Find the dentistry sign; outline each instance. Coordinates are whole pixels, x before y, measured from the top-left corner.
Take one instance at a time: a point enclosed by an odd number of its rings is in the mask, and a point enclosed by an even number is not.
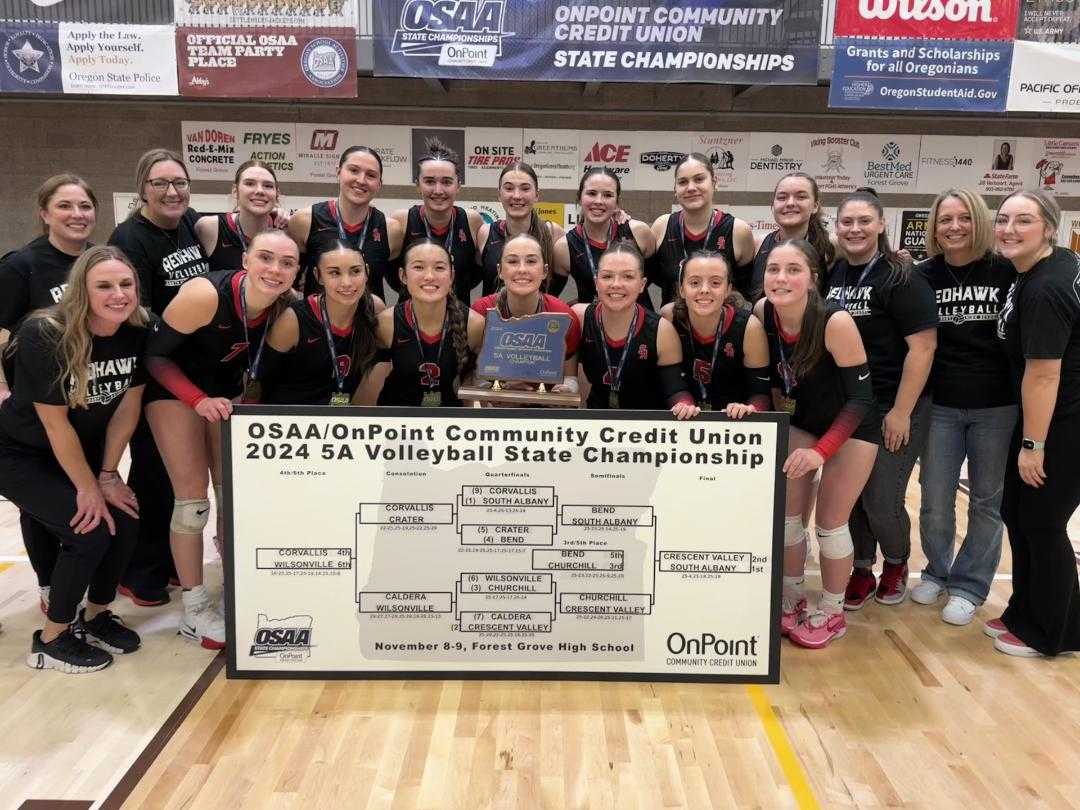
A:
[[[489,0],[372,0],[375,32],[374,55],[375,75],[508,80],[816,84],[821,0],[673,0],[663,5],[621,0],[614,2],[582,2]]]

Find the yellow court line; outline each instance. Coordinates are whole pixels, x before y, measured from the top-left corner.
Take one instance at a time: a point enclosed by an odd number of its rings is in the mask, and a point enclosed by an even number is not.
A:
[[[0,563],[0,573],[10,568],[15,564],[13,563]]]
[[[747,685],[746,690],[761,721],[772,748],[796,800],[799,810],[820,810],[820,806],[811,789],[801,762],[795,753],[786,733],[772,708],[762,687],[758,685]]]

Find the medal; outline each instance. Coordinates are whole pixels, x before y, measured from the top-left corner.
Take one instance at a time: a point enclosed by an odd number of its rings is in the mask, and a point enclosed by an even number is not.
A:
[[[608,396],[608,408],[615,410],[620,409],[619,398],[619,392],[614,389],[610,389]]]
[[[258,403],[261,398],[261,383],[256,379],[251,376],[250,372],[246,371],[243,376],[243,388],[241,398],[241,404],[249,404]]]
[[[244,391],[242,398],[244,402],[257,402],[261,393],[261,387],[257,380],[258,366],[265,343],[266,336],[272,324],[268,320],[264,325],[258,348],[253,359],[251,354],[248,324],[248,314],[245,294],[246,278],[246,272],[240,283],[240,297],[241,318],[244,332],[245,344],[245,350],[248,360],[248,367],[245,371],[243,387]]]
[[[331,406],[344,406],[350,404],[350,395],[344,391],[346,381],[337,362],[336,349],[330,326],[330,321],[325,294],[319,295],[320,312],[324,329],[324,334],[328,348],[331,367],[334,378],[334,390],[329,401]]]
[[[431,382],[427,383],[423,374],[420,379],[422,389],[422,407],[438,407],[442,405],[442,396],[440,388],[441,373],[425,375]],[[420,333],[418,320],[410,300],[405,303],[407,311],[411,313],[414,338],[421,359],[420,372],[424,371],[423,366],[428,364],[426,357],[426,347]],[[445,315],[439,342],[432,365],[435,372],[440,372],[439,361],[442,354],[448,329],[449,311]]]
[[[782,394],[778,396],[778,402],[780,410],[789,414],[794,414],[796,407],[796,401]]]
[[[703,401],[699,404],[699,408],[702,412],[711,411],[713,410],[711,402],[707,401]]]
[[[625,362],[630,352],[630,344],[635,334],[638,319],[639,305],[635,304],[632,318],[626,335],[617,368],[612,365],[608,349],[606,332],[604,330],[600,306],[598,303],[595,310],[601,334],[600,344],[604,355],[605,364],[608,370],[607,376],[611,381],[609,389],[609,409],[619,409],[619,394],[621,387],[621,379],[625,366]]]
[[[440,407],[442,404],[442,397],[440,389],[426,389],[423,393],[421,404],[422,407]]]
[[[350,405],[350,398],[348,394],[340,392],[332,394],[329,401],[329,405],[333,407],[342,407]]]

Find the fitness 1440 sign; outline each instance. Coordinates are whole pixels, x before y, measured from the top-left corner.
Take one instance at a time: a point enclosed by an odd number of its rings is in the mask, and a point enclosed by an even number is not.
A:
[[[780,570],[784,492],[778,461],[786,456],[786,415],[762,415],[736,423],[714,413],[676,424],[667,413],[481,410],[278,408],[240,406],[225,428],[226,597],[230,677],[467,677],[649,679],[778,682]]]

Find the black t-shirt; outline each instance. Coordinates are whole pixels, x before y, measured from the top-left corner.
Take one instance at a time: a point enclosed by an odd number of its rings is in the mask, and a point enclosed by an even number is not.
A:
[[[1027,272],[1018,274],[999,316],[999,337],[1003,338],[1011,369],[1015,394],[1019,400],[1026,360],[1061,359],[1061,375],[1053,418],[1080,415],[1080,257],[1070,250],[1056,246],[1051,255],[1043,259]]]
[[[716,334],[702,335],[697,333],[691,324],[673,322],[682,344],[683,370],[690,392],[698,404],[706,403],[714,410],[721,410],[732,402],[748,402],[749,392],[744,365],[743,342],[751,312],[726,305],[721,319],[720,344],[716,344]]]
[[[669,408],[659,374],[657,339],[660,316],[638,304],[636,326],[628,339],[613,340],[606,337],[600,319],[598,304],[590,304],[585,311],[582,341],[579,358],[591,388],[585,407],[592,409],[609,409],[612,404],[611,389],[613,381],[618,373],[619,387],[617,403],[619,409],[642,409],[665,410]],[[618,371],[621,361],[623,370]]]
[[[189,208],[175,230],[166,230],[157,226],[139,213],[119,224],[110,236],[109,244],[121,248],[135,266],[139,275],[141,301],[154,313],[160,315],[179,291],[181,285],[192,278],[204,276],[209,272],[210,266],[194,231],[194,224],[199,215]]]
[[[34,408],[34,404],[63,405],[67,404],[65,385],[57,380],[62,370],[57,350],[58,336],[48,330],[43,319],[34,317],[25,321],[18,331],[14,362],[15,372],[12,382],[12,396],[0,406],[0,441],[12,445],[44,450],[51,449],[44,427]],[[148,330],[125,323],[111,336],[94,336],[91,353],[91,371],[87,395],[87,408],[69,408],[69,418],[90,460],[100,454],[109,421],[129,388],[146,384],[145,349]]]
[[[658,246],[655,254],[647,263],[649,281],[660,287],[663,304],[673,300],[675,287],[678,283],[681,264],[693,252],[704,249],[721,253],[725,258],[730,269],[732,285],[747,297],[749,281],[737,278],[733,234],[735,218],[731,214],[715,209],[710,224],[705,233],[695,234],[685,230],[682,211],[672,213],[668,219],[664,237]]]
[[[0,263],[0,328],[14,331],[23,318],[32,310],[49,306],[59,302],[66,287],[68,274],[72,265],[78,257],[62,252],[50,243],[47,236],[43,235],[33,240]]]
[[[250,237],[245,235],[240,227],[235,212],[216,214],[218,224],[217,235],[217,240],[208,260],[211,272],[241,269],[243,255]]]
[[[318,286],[314,280],[314,271],[320,256],[340,239],[356,248],[363,255],[368,271],[367,287],[374,295],[384,298],[384,279],[393,287],[398,287],[390,261],[389,237],[384,213],[373,206],[369,207],[367,216],[363,222],[349,225],[339,220],[336,199],[311,205],[311,220],[309,233],[304,250],[305,271],[303,287],[306,292],[315,292]]]
[[[961,267],[949,266],[942,254],[922,262],[915,267],[935,292],[939,322],[937,334],[937,347],[928,387],[936,404],[952,408],[973,409],[1004,406],[1015,403],[1010,381],[1008,362],[1003,347],[997,337],[998,315],[1016,273],[1010,262],[991,254]]]
[[[875,398],[882,411],[888,411],[894,403],[908,349],[905,337],[938,325],[937,309],[933,291],[920,273],[912,272],[908,283],[899,283],[894,277],[892,267],[881,257],[871,265],[849,265],[845,259],[839,259],[833,269],[826,298],[836,301],[846,308],[856,323],[867,353]]]

